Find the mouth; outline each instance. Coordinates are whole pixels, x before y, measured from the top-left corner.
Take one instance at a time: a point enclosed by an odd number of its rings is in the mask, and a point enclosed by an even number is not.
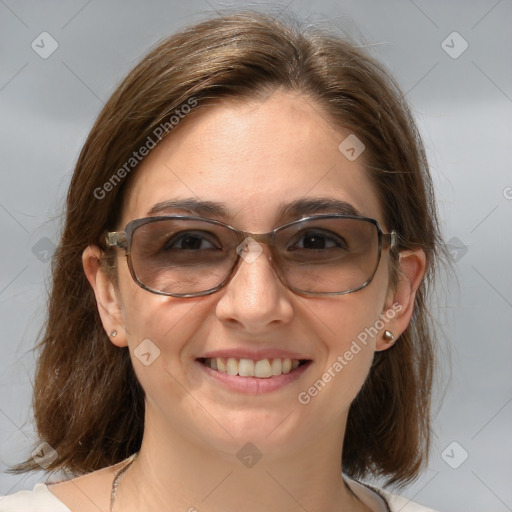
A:
[[[305,366],[312,361],[305,359],[277,358],[267,358],[256,360],[244,358],[224,357],[213,357],[211,358],[198,358],[197,361],[214,372],[224,373],[228,375],[248,378],[269,379],[292,373]]]

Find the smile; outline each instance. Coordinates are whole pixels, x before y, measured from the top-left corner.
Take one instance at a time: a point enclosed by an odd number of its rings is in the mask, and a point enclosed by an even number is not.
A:
[[[198,359],[201,363],[214,371],[225,373],[232,376],[251,377],[266,379],[279,376],[283,374],[288,374],[308,362],[306,360],[302,360],[286,358],[267,358],[255,361],[251,359],[228,357],[230,358],[220,357],[214,358],[204,358]]]

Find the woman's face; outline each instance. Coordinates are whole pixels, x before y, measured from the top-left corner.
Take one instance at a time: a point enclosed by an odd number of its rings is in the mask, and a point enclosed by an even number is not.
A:
[[[384,250],[377,273],[368,287],[348,295],[305,297],[293,293],[278,280],[269,260],[268,247],[262,246],[263,252],[252,262],[243,261],[227,286],[213,294],[195,298],[177,298],[153,294],[139,287],[131,278],[125,258],[119,250],[117,299],[121,313],[118,337],[113,342],[129,345],[135,371],[147,395],[147,420],[163,425],[179,438],[232,454],[248,441],[262,450],[295,450],[319,438],[340,444],[349,406],[362,386],[372,363],[376,342],[382,335],[382,327],[376,337],[368,336],[364,345],[357,336],[371,328],[391,306],[388,269],[389,253]],[[328,124],[319,106],[301,96],[278,90],[265,101],[252,100],[225,102],[182,121],[182,125],[150,153],[133,176],[125,197],[119,229],[132,220],[149,216],[152,209],[158,214],[206,215],[191,209],[166,209],[161,203],[186,199],[223,204],[226,215],[211,217],[252,233],[264,233],[311,212],[284,218],[278,213],[289,203],[313,199],[332,199],[348,203],[361,214],[378,220],[385,232],[381,209],[363,166],[364,153],[352,162],[337,148],[348,135]],[[201,361],[217,356],[257,361],[278,359],[307,360],[307,364],[280,376],[260,378],[230,375],[208,367]],[[315,213],[335,213],[328,209]]]

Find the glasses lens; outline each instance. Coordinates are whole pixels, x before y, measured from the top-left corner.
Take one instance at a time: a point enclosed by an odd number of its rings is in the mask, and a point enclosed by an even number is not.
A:
[[[289,285],[297,290],[308,293],[339,293],[353,291],[360,288],[371,280],[377,268],[379,260],[379,233],[376,225],[366,220],[345,218],[320,218],[297,223],[278,231],[276,242],[276,251],[282,276]]]
[[[219,286],[228,275],[236,259],[236,236],[228,228],[204,221],[184,219],[164,219],[146,223],[133,231],[130,253],[132,269],[138,281],[151,290],[171,294],[183,295],[203,292]]]
[[[132,234],[130,253],[131,268],[136,280],[150,291],[173,295],[189,295],[205,293],[214,289],[225,282],[236,262],[238,241],[236,234],[227,227],[203,220],[162,218],[148,222],[136,228]],[[379,231],[376,225],[369,220],[320,216],[276,230],[275,245],[276,266],[282,280],[295,290],[307,293],[346,293],[357,290],[369,283],[378,267],[379,259]]]

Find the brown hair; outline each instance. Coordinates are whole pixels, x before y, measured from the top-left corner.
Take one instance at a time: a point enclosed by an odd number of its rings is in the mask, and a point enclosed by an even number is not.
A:
[[[298,92],[322,106],[334,124],[353,133],[366,145],[366,167],[383,209],[385,224],[401,235],[401,249],[421,247],[426,252],[428,268],[425,280],[418,290],[413,320],[393,348],[382,353],[350,409],[343,451],[343,471],[355,478],[373,475],[386,478],[387,483],[405,483],[415,478],[427,458],[430,426],[430,404],[434,359],[434,332],[427,311],[427,285],[431,282],[441,248],[432,185],[422,143],[402,93],[387,72],[364,52],[336,35],[254,12],[244,12],[205,21],[185,29],[163,41],[132,70],[103,108],[80,154],[68,192],[66,216],[61,240],[52,262],[53,280],[44,335],[38,347],[40,351],[34,388],[34,414],[39,435],[59,453],[47,470],[65,469],[80,475],[121,461],[140,449],[144,425],[144,393],[132,369],[128,350],[115,348],[102,327],[93,292],[85,277],[80,256],[91,243],[104,248],[104,232],[115,227],[127,179],[98,199],[96,191],[109,180],[174,112],[193,98],[199,103],[192,114],[226,98],[242,98],[270,92],[280,87]],[[10,470],[16,473],[40,468],[31,458]]]

